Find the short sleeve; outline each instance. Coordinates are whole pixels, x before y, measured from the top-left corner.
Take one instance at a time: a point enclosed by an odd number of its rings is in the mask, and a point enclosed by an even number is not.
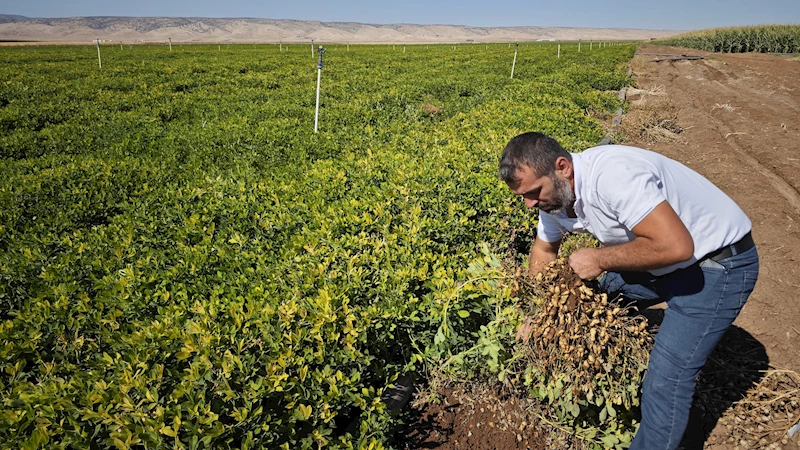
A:
[[[612,170],[607,170],[597,178],[597,193],[614,217],[629,230],[631,230],[666,199],[661,190],[663,185],[655,168],[645,163],[620,162],[614,166]]]
[[[539,210],[539,219],[537,227],[537,237],[543,241],[550,243],[551,242],[556,242],[560,241],[567,230],[561,226],[556,218],[546,212]]]

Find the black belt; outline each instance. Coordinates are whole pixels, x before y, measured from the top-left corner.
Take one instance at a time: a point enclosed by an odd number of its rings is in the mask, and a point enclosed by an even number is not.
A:
[[[710,253],[700,260],[710,259],[718,262],[749,250],[755,246],[751,232],[748,232],[740,241]]]

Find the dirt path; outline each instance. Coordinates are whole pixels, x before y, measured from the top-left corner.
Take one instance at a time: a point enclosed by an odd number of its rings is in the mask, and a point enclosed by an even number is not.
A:
[[[678,122],[684,129],[681,142],[641,145],[684,163],[708,178],[732,197],[753,220],[753,234],[760,251],[761,268],[758,284],[736,323],[763,344],[772,366],[800,371],[800,261],[800,158],[800,60],[780,56],[757,54],[722,55],[667,47],[643,46],[639,52],[689,53],[706,56],[706,60],[647,63],[646,73],[634,75],[639,88],[653,88],[660,85],[677,110]]]
[[[627,143],[653,150],[683,163],[702,174],[730,195],[745,211],[753,222],[753,233],[761,258],[760,276],[755,290],[731,330],[710,359],[698,384],[694,413],[684,444],[686,449],[768,448],[761,443],[741,441],[741,428],[758,427],[747,419],[737,421],[731,406],[759,380],[768,366],[800,372],[800,215],[800,58],[760,54],[718,54],[668,47],[642,46],[639,53],[684,53],[705,56],[704,60],[644,63],[655,56],[639,56],[634,64],[637,87],[645,91],[631,98],[630,120],[634,121],[638,102],[647,103],[649,92],[653,101],[667,102],[682,131],[677,140],[649,144],[639,137]],[[777,443],[784,449],[795,449],[797,445]]]

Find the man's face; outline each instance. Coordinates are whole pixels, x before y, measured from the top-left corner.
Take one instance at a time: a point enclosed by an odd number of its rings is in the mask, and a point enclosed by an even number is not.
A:
[[[575,201],[575,197],[570,177],[571,173],[571,165],[568,170],[556,170],[552,176],[546,176],[537,177],[532,167],[524,165],[522,169],[517,170],[516,175],[519,181],[515,183],[507,183],[513,193],[522,197],[527,208],[537,207],[541,210],[551,214],[557,214],[562,212],[566,209],[572,207]]]

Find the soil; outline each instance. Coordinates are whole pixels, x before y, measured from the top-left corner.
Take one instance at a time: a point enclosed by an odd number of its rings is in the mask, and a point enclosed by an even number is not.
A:
[[[661,91],[669,100],[671,117],[677,116],[677,124],[683,130],[678,135],[653,143],[652,139],[634,138],[625,143],[659,152],[692,168],[716,184],[740,205],[753,222],[753,235],[759,250],[761,267],[757,286],[738,318],[711,356],[698,382],[690,424],[682,444],[683,449],[779,448],[785,450],[800,449],[798,436],[791,442],[782,442],[782,432],[766,433],[760,442],[751,440],[744,430],[758,425],[749,416],[741,415],[741,402],[771,368],[800,372],[800,256],[800,85],[800,57],[763,54],[717,54],[681,48],[644,45],[639,48],[639,53],[689,54],[703,56],[703,60],[650,62],[656,55],[639,55],[633,65],[636,84],[639,89]],[[544,426],[527,425],[521,432],[506,416],[522,417],[518,404],[488,396],[477,402],[466,402],[455,391],[447,391],[442,404],[430,404],[415,410],[417,423],[404,448],[459,449],[574,448],[563,442],[554,445]],[[778,424],[778,415],[774,414],[772,426],[784,427],[787,420],[797,421],[798,415]]]
[[[704,56],[704,60],[647,63],[644,73],[634,74],[639,89],[661,86],[677,110],[678,122],[684,129],[680,141],[640,145],[679,161],[700,173],[717,185],[740,205],[753,222],[753,235],[759,250],[761,267],[757,286],[735,324],[747,331],[764,346],[770,365],[800,371],[800,265],[800,167],[800,63],[797,58],[765,54],[717,54],[673,47],[641,46],[639,53],[683,53]]]
[[[709,360],[698,383],[692,420],[684,440],[685,448],[725,449],[732,448],[765,448],[757,443],[740,441],[737,428],[748,427],[746,422],[733,427],[726,419],[734,402],[742,399],[747,389],[753,387],[770,367],[800,372],[800,262],[800,175],[800,61],[797,57],[763,54],[717,54],[689,49],[646,45],[639,48],[639,53],[666,53],[704,56],[703,60],[634,63],[636,84],[641,90],[662,87],[677,115],[678,124],[684,129],[679,139],[650,144],[634,140],[628,143],[653,150],[683,163],[711,180],[739,204],[753,221],[753,235],[760,253],[760,272],[757,286],[735,323]],[[799,448],[795,443],[781,444],[779,436],[777,442],[784,450]],[[641,55],[638,59],[654,59],[655,55]]]
[[[443,392],[439,403],[430,403],[415,409],[411,408],[412,432],[400,439],[403,449],[475,450],[494,449],[507,449],[512,450],[556,448],[565,448],[552,445],[553,437],[546,433],[532,414],[515,399],[502,397],[488,390],[478,391],[461,389],[447,389]]]

